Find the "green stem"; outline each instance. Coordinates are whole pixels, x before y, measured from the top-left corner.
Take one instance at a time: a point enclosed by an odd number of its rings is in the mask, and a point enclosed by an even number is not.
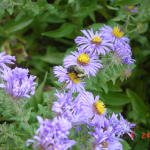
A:
[[[125,34],[127,31],[130,20],[130,14],[128,14],[126,23],[125,28]]]

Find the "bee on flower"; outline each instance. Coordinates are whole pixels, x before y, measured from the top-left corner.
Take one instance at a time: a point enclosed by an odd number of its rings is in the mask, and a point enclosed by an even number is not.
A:
[[[77,65],[84,69],[84,70],[86,73],[89,78],[92,74],[92,76],[96,76],[97,71],[101,68],[102,68],[101,60],[99,58],[97,54],[87,52],[87,51],[82,49],[78,49],[78,51],[72,52],[70,56],[69,54],[64,60],[64,64],[65,68],[67,68],[72,65]]]
[[[68,69],[61,67],[63,66],[58,66],[54,67],[54,73],[56,77],[57,77],[59,82],[63,82],[66,83],[65,89],[68,89],[72,91],[73,92],[80,92],[84,90],[85,90],[84,87],[84,83],[82,78],[86,76],[86,74],[83,69],[78,67],[79,66],[71,66],[67,68]]]

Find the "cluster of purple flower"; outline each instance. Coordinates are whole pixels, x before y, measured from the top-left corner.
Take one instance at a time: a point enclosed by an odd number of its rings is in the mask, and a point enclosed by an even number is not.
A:
[[[100,28],[99,31],[94,32],[91,28],[91,30],[81,30],[81,32],[85,35],[83,36],[79,36],[75,39],[75,43],[79,46],[77,48],[78,50],[72,53],[64,59],[64,67],[60,66],[56,66],[54,69],[54,73],[56,77],[57,77],[59,82],[66,82],[66,86],[65,88],[70,90],[73,92],[80,92],[85,89],[84,88],[83,76],[84,77],[85,73],[89,79],[91,75],[92,76],[95,76],[99,69],[103,67],[99,58],[99,55],[107,55],[112,54],[112,59],[120,63],[123,63],[128,65],[133,64],[135,60],[131,58],[132,54],[131,48],[129,44],[129,40],[125,35],[124,37],[124,32],[118,27],[111,28],[111,27],[104,25],[104,27]]]
[[[28,98],[31,96],[29,95],[34,95],[35,91],[35,86],[38,84],[33,80],[37,77],[27,74],[29,73],[28,69],[24,69],[16,67],[17,68],[12,69],[5,64],[5,63],[10,64],[14,64],[13,60],[14,61],[16,60],[14,56],[6,55],[5,52],[1,52],[0,55],[0,80],[1,78],[0,88],[1,88],[5,89],[10,96],[14,99],[19,99],[24,97]]]
[[[74,140],[68,140],[69,130],[70,129],[72,128],[72,124],[67,120],[61,117],[54,118],[52,121],[47,119],[45,120],[44,120],[39,116],[37,116],[37,118],[40,124],[40,127],[37,129],[36,134],[33,138],[33,140],[31,139],[27,140],[27,145],[28,147],[30,143],[35,143],[35,145],[33,147],[34,149],[38,147],[39,148],[42,150],[66,150],[76,143]]]
[[[89,136],[90,134],[93,140],[91,143],[91,149],[96,150],[101,150],[105,149],[112,150],[123,150],[120,137],[126,134],[130,135],[131,130],[135,125],[128,122],[123,118],[121,114],[117,115],[113,113],[112,115],[108,114],[104,104],[99,98],[99,96],[94,97],[92,93],[85,91],[83,79],[86,75],[89,79],[91,76],[95,76],[99,69],[103,67],[99,59],[99,55],[106,55],[112,53],[119,58],[121,62],[128,65],[133,63],[134,61],[131,57],[132,53],[129,44],[129,39],[125,37],[123,31],[121,31],[119,27],[112,28],[106,25],[99,30],[95,32],[91,29],[92,30],[82,30],[83,36],[78,36],[75,40],[77,47],[78,51],[73,52],[68,56],[64,60],[64,67],[60,66],[54,67],[54,73],[58,80],[60,82],[64,83],[63,93],[58,91],[55,94],[58,100],[53,103],[52,110],[56,113],[56,117],[52,121],[48,119],[44,120],[40,117],[37,118],[40,124],[39,128],[37,129],[36,134],[33,138],[27,141],[27,147],[31,143],[33,143],[33,148],[37,148],[44,150],[66,150],[71,147],[77,142],[68,139],[69,131],[71,128],[76,127],[84,124],[86,126],[90,129]],[[75,98],[72,93],[76,93],[77,95]]]

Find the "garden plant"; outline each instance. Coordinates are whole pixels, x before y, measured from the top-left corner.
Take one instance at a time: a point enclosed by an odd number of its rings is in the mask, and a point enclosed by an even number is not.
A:
[[[1,0],[0,3],[0,150],[29,150],[33,149],[42,150],[125,150],[150,150],[150,104],[149,100],[150,92],[148,87],[150,87],[150,62],[148,61],[150,57],[149,31],[150,15],[150,0],[55,0]]]

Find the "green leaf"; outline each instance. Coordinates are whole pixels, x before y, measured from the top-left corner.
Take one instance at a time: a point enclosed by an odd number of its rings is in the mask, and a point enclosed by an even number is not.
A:
[[[122,92],[122,89],[117,85],[115,85],[111,82],[109,82],[108,85],[110,91],[117,92]]]
[[[35,107],[36,106],[41,103],[41,102],[43,98],[43,93],[44,85],[45,85],[48,73],[46,72],[43,82],[40,84],[35,93],[35,94],[30,101],[32,102],[30,102],[32,106],[32,103]]]
[[[91,25],[87,28],[91,29],[91,28],[95,31],[100,29],[104,24],[100,23],[95,23]]]
[[[123,150],[131,150],[131,146],[124,140],[121,142],[123,146]]]
[[[17,22],[13,22],[10,24],[7,25],[9,26],[6,26],[5,30],[7,34],[11,34],[12,33],[23,29],[32,23],[33,19],[24,19],[22,20]]]
[[[43,33],[42,34],[42,35],[47,36],[53,38],[59,38],[66,37],[72,33],[74,31],[75,27],[73,24],[67,23],[63,23],[65,24],[61,25],[61,27],[55,30],[50,31]]]
[[[107,106],[108,113],[109,111],[112,112],[117,113],[117,114],[122,112],[123,111],[123,107],[121,106],[111,106],[113,105],[109,106],[111,105]]]
[[[102,101],[104,101],[104,103],[109,105],[118,106],[124,105],[130,103],[130,98],[129,100],[128,96],[125,95],[125,94],[113,92],[108,92],[108,94],[102,93],[101,92]]]
[[[62,60],[64,56],[64,54],[63,53],[55,52],[56,53],[51,53],[51,54],[40,57],[40,61],[41,60],[48,63],[57,65],[61,65],[62,64]]]
[[[122,6],[125,5],[133,5],[138,4],[142,2],[142,0],[119,0],[117,3],[117,4]]]
[[[146,123],[146,118],[148,114],[148,107],[147,106],[141,98],[134,92],[129,89],[127,89],[127,94],[128,96],[131,100],[133,111],[135,112],[136,116],[135,116],[137,120],[141,122]]]

